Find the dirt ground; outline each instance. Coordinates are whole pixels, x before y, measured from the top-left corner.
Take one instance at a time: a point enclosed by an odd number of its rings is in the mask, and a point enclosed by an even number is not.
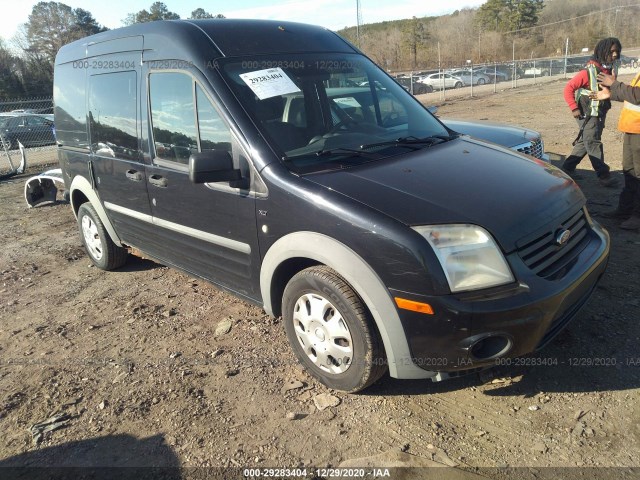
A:
[[[434,461],[459,468],[445,471],[447,478],[466,473],[494,478],[514,478],[513,470],[538,478],[551,471],[553,479],[595,471],[595,478],[638,478],[640,463],[640,332],[639,233],[622,231],[613,220],[601,219],[613,238],[609,268],[592,298],[567,329],[539,354],[486,373],[437,383],[385,378],[361,394],[351,395],[327,390],[299,368],[288,346],[280,319],[269,319],[262,310],[219,291],[208,284],[151,261],[132,257],[124,269],[108,273],[94,268],[84,252],[70,207],[65,202],[28,209],[23,196],[24,180],[45,168],[40,166],[0,183],[0,465],[68,466],[280,467],[330,467],[365,464],[384,466],[425,466]],[[540,131],[554,159],[569,153],[576,126],[562,98],[563,80],[546,84],[501,91],[439,102],[437,93],[422,97],[424,103],[439,105],[439,116],[518,124]],[[578,166],[585,180],[579,180],[592,215],[615,206],[619,189],[600,187],[587,160]],[[604,136],[606,158],[621,181],[621,135],[615,128],[621,105],[614,104]],[[541,467],[600,467],[595,470]],[[319,477],[331,478],[331,472],[314,472]],[[428,478],[424,471],[414,478]]]

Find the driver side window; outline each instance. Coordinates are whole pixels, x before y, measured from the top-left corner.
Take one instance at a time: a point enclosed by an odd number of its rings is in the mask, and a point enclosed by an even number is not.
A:
[[[165,161],[188,165],[190,154],[210,150],[224,150],[231,153],[232,149],[231,131],[229,127],[209,100],[203,90],[189,74],[176,72],[151,73],[149,82],[151,115],[156,158]]]

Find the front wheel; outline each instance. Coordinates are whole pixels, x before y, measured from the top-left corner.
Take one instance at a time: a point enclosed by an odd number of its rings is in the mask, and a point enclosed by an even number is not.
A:
[[[94,264],[99,268],[105,270],[110,270],[115,269],[123,265],[126,261],[128,253],[126,249],[115,244],[111,239],[103,224],[93,206],[89,203],[84,203],[79,207],[77,218],[81,239],[88,254]]]
[[[462,82],[456,82],[454,86],[455,89],[458,89],[463,87],[463,86]]]
[[[17,149],[17,142],[8,138],[4,136],[0,136],[0,145],[3,149],[10,150]]]
[[[483,78],[479,78],[477,82],[479,86],[480,85],[484,85],[486,82],[487,81]]]
[[[320,266],[306,269],[296,274],[288,283],[283,294],[283,321],[289,342],[298,359],[312,375],[329,388],[353,393],[368,387],[380,378],[387,371],[382,342],[368,313],[362,302],[350,286],[333,270],[327,267]]]

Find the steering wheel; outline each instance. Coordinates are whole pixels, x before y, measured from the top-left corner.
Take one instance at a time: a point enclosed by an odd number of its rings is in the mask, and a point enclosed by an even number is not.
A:
[[[381,125],[384,127],[391,125],[396,121],[399,119],[399,114],[396,112],[392,112],[382,117],[381,121]]]
[[[348,125],[358,125],[358,122],[351,118],[348,117],[341,120],[330,128],[325,134],[312,137],[308,143],[308,145],[316,142],[322,139],[332,135],[344,127]]]

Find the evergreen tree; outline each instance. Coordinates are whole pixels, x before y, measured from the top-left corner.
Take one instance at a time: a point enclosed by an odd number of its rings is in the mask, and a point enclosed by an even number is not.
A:
[[[538,23],[539,14],[544,6],[544,0],[487,0],[487,2],[479,7],[476,16],[476,23],[483,29],[491,31],[506,32],[515,31],[524,28],[534,26]]]
[[[201,19],[222,18],[226,18],[224,15],[220,14],[213,15],[201,8],[197,8],[196,10],[192,11],[191,16],[188,18],[193,19]]]
[[[130,13],[124,21],[125,25],[130,25],[138,23],[143,23],[161,20],[175,20],[180,19],[179,15],[173,12],[169,11],[167,5],[158,1],[153,3],[148,11],[144,9],[136,13]]]

